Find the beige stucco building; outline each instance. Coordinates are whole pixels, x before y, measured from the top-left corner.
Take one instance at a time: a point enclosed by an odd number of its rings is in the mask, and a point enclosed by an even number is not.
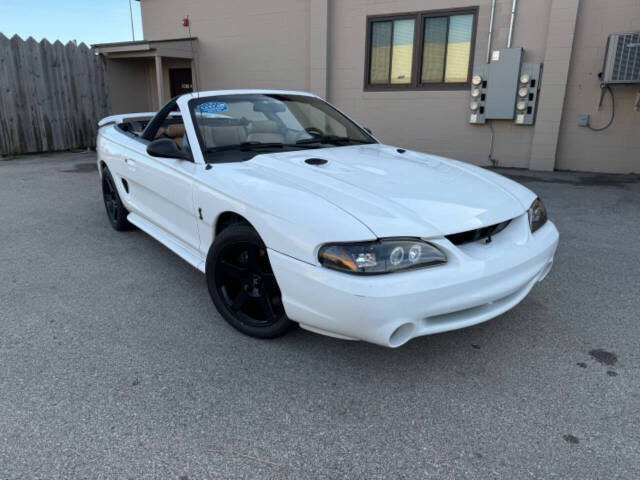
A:
[[[144,41],[95,46],[105,59],[113,112],[151,110],[191,84],[198,90],[245,88],[305,89],[326,98],[373,132],[383,142],[488,166],[493,126],[493,158],[497,165],[542,170],[561,169],[621,173],[640,172],[640,113],[637,108],[639,85],[614,85],[615,117],[610,127],[600,133],[578,124],[580,115],[589,114],[592,127],[606,126],[611,116],[611,98],[606,91],[600,108],[601,89],[598,74],[602,71],[608,34],[640,30],[640,0],[520,0],[516,6],[512,32],[512,47],[523,47],[523,61],[541,63],[543,70],[537,101],[537,113],[534,125],[518,125],[512,120],[495,120],[483,125],[469,124],[471,78],[474,66],[487,63],[488,52],[507,46],[513,0],[496,0],[490,51],[488,45],[493,0],[180,0],[141,0]]]

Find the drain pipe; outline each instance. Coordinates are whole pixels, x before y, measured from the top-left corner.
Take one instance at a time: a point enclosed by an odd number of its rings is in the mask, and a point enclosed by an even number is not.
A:
[[[490,21],[488,37],[487,50],[486,63],[489,63],[490,59],[491,50],[492,44],[492,40],[494,21],[495,12],[496,0],[492,0],[491,10],[490,17]]]
[[[511,14],[509,32],[508,37],[507,48],[511,48],[512,42],[512,37],[514,26],[517,3],[517,0],[513,0]]]

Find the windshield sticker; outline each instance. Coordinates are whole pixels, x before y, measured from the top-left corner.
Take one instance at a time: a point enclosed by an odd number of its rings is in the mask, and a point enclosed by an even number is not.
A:
[[[210,102],[204,103],[199,105],[198,108],[199,112],[207,114],[218,113],[223,112],[228,110],[228,104],[221,102]]]

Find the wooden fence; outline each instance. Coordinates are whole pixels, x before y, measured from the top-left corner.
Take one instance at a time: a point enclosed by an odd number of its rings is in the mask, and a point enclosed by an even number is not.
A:
[[[108,114],[108,101],[102,62],[86,44],[69,43],[65,45],[58,41],[52,44],[47,39],[37,43],[32,37],[25,41],[16,35],[8,39],[0,33],[0,154],[5,155],[90,148],[95,146],[97,121]]]

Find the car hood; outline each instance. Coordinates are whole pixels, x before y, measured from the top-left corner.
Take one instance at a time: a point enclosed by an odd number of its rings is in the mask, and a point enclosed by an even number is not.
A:
[[[400,150],[386,145],[374,144],[361,146],[339,147],[258,155],[243,165],[252,169],[252,174],[266,179],[277,177],[280,182],[288,180],[342,209],[367,226],[377,237],[412,236],[427,238],[461,232],[496,224],[523,214],[535,198],[534,194],[524,187],[497,174],[472,165],[418,152]],[[323,165],[311,165],[305,161],[311,158],[327,160]]]

